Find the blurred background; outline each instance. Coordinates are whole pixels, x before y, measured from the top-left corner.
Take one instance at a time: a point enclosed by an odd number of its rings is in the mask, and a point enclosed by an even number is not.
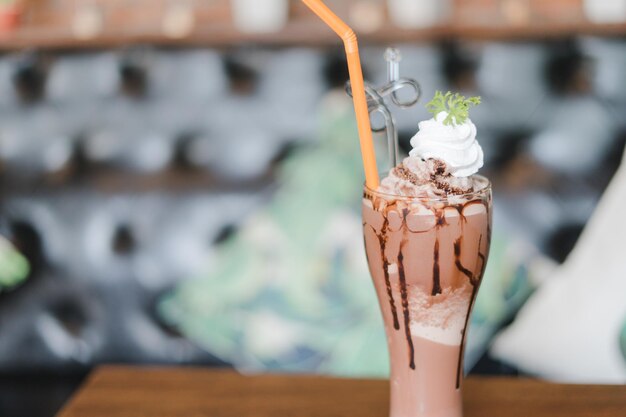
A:
[[[244,372],[275,371],[310,372],[359,377],[384,377],[388,371],[384,332],[363,252],[360,213],[362,170],[351,102],[343,90],[348,77],[340,40],[297,0],[0,0],[0,416],[33,417],[53,415],[93,367],[105,363],[170,364],[235,367]],[[421,83],[424,98],[412,110],[393,109],[405,153],[420,120],[430,117],[423,107],[437,89],[482,96],[484,104],[471,111],[487,161],[483,172],[495,182],[495,225],[491,259],[472,320],[466,367],[470,373],[520,375],[572,382],[626,382],[626,262],[622,259],[626,173],[618,170],[626,141],[626,0],[327,0],[328,4],[358,32],[366,80],[378,86],[386,81],[385,46],[397,46],[403,55],[400,74]],[[376,144],[384,167],[384,136],[376,135]]]

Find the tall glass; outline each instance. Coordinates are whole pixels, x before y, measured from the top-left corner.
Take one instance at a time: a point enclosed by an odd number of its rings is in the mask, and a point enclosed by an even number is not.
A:
[[[469,319],[485,268],[489,250],[491,230],[491,189],[489,181],[485,177],[476,176],[477,187],[473,193],[445,198],[414,198],[381,193],[365,187],[362,209],[365,245],[369,267],[379,300],[386,329],[391,365],[390,390],[390,417],[462,417],[463,353]]]

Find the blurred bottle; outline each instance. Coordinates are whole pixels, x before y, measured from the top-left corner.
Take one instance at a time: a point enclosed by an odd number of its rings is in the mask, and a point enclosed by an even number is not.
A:
[[[231,0],[231,9],[233,17],[233,22],[236,29],[245,33],[263,33],[278,32],[284,27],[287,22],[289,11],[289,0],[264,0],[260,8],[258,0]]]
[[[532,19],[538,21],[546,22],[548,23],[553,22],[559,24],[571,24],[575,25],[580,23],[584,18],[584,14],[581,0],[553,0],[549,1],[537,0],[530,0],[530,4],[533,14]]]
[[[126,167],[136,172],[149,173],[160,172],[167,168],[173,158],[174,150],[172,138],[157,132],[146,131],[137,135],[134,146],[119,159],[116,161],[121,163]]]
[[[313,116],[316,112],[324,90],[321,67],[324,59],[318,52],[299,48],[274,52],[260,71],[258,91],[259,95],[258,110],[260,122],[265,126],[278,138],[308,138],[314,136],[317,119]]]
[[[147,89],[147,77],[145,68],[140,64],[130,61],[124,61],[119,69],[122,82],[121,83],[121,89],[122,93],[129,97],[139,99],[145,96]]]
[[[227,181],[238,182],[245,182],[257,179],[268,172],[272,162],[282,148],[282,139],[275,137],[260,125],[255,128],[224,129],[216,130],[210,135],[200,135],[190,140],[184,152],[186,158],[190,165],[212,171],[219,177]]]
[[[481,66],[479,67],[478,78],[481,90],[493,97],[500,97],[523,98],[541,96],[545,89],[544,70],[547,58],[546,49],[539,43],[498,43],[494,42],[486,45],[483,51]]]
[[[153,172],[160,171],[168,165],[173,155],[173,142],[171,130],[164,130],[164,126],[173,124],[170,119],[177,113],[171,110],[181,111],[176,102],[168,107],[161,107],[162,101],[154,101],[155,89],[151,84],[150,77],[155,54],[151,49],[138,48],[125,51],[120,58],[113,57],[108,61],[113,65],[117,65],[120,95],[110,97],[98,102],[97,111],[90,124],[82,134],[83,140],[81,147],[87,160],[93,163],[113,166],[136,172]],[[174,124],[173,131],[179,126]],[[114,81],[115,76],[109,78]],[[110,88],[115,85],[110,83]]]
[[[80,40],[88,40],[96,38],[103,31],[105,23],[104,13],[102,7],[92,0],[78,2],[72,18],[71,29],[74,36]]]
[[[103,116],[101,101],[115,94],[119,83],[116,55],[110,53],[62,56],[52,61],[35,54],[6,58],[2,61],[5,65],[0,65],[0,90],[6,87],[6,73],[11,72],[15,95],[28,105],[18,109],[14,100],[7,102],[12,106],[0,114],[0,146],[0,156],[5,159],[9,174],[14,179],[33,179],[46,175],[51,180],[57,181],[73,171],[69,169],[73,162],[75,148],[83,148],[75,142],[92,129]],[[11,95],[0,98],[9,100]]]
[[[20,0],[5,0],[0,2],[0,34],[10,32],[16,29],[19,25],[22,12],[23,6]]]
[[[158,199],[151,198],[141,202],[142,211],[152,209],[149,222],[138,218],[143,215],[137,209],[133,223],[134,229],[142,244],[134,254],[133,267],[138,279],[145,287],[158,290],[169,287],[175,282],[192,277],[214,260],[214,242],[226,231],[232,230],[235,226],[244,220],[249,212],[257,207],[259,203],[258,194],[249,192],[244,194],[232,193],[213,193],[209,195],[202,193],[184,194],[184,198],[162,197]]]
[[[59,110],[47,105],[40,104],[19,110],[14,110],[0,127],[0,158],[4,160],[8,175],[13,179],[34,179],[45,175],[59,173],[67,167],[72,155],[73,139],[67,129]]]
[[[13,76],[13,82],[15,90],[22,101],[26,103],[30,103],[35,102],[43,98],[45,90],[46,74],[46,66],[43,57],[38,54],[32,53],[27,53],[19,58],[15,65]]]
[[[13,82],[13,78],[15,63],[15,57],[10,55],[6,55],[0,58],[0,109],[13,106],[15,105],[18,99]]]
[[[456,42],[451,42],[442,44],[443,50],[442,69],[448,82],[455,91],[466,92],[470,95],[477,91],[476,72],[478,64],[479,58],[473,49]]]
[[[161,24],[163,33],[168,37],[175,39],[181,39],[191,34],[196,24],[195,13],[193,2],[188,0],[183,1],[179,0],[170,0],[165,8]]]
[[[563,96],[574,95],[585,95],[591,93],[591,74],[589,61],[582,51],[578,42],[570,40],[552,43],[549,53],[549,58],[546,67],[546,73],[549,86],[554,94]]]
[[[46,85],[46,95],[49,100],[62,103],[77,102],[84,103],[109,98],[116,94],[119,88],[121,75],[118,70],[119,64],[117,54],[110,52],[105,53],[69,55],[58,58],[50,68]]]
[[[626,0],[584,0],[584,11],[587,18],[592,22],[601,24],[606,23],[618,23],[626,21]]]
[[[363,1],[353,2],[350,7],[349,14],[349,22],[357,33],[371,33],[377,31],[383,26],[385,19],[384,6],[380,1],[374,0],[367,0]]]
[[[502,0],[500,3],[500,8],[503,19],[504,18],[505,22],[511,25],[520,26],[528,25],[531,21],[531,7],[528,0]]]
[[[144,211],[145,207],[141,207],[140,198],[130,200],[121,196],[96,196],[80,204],[80,211],[74,214],[76,218],[74,227],[67,225],[71,231],[74,244],[81,255],[70,260],[79,274],[88,274],[94,278],[103,282],[123,279],[128,276],[133,257],[142,246],[142,239],[138,235],[137,226],[133,221],[133,214],[144,215],[144,221],[150,221],[159,211],[153,210]]]
[[[292,116],[293,108],[308,107],[316,94],[319,84],[315,82],[316,68],[302,68],[307,64],[315,64],[315,54],[291,51],[279,54],[278,58],[268,51],[259,50],[232,54],[224,60],[225,73],[228,77],[230,94],[225,94],[216,100],[210,101],[196,113],[202,121],[199,129],[188,136],[180,153],[188,165],[209,170],[226,181],[250,181],[264,174],[281,148],[285,140],[291,137],[283,132],[296,130],[301,133],[305,126],[310,124],[313,118],[309,114],[303,115],[298,112]],[[303,69],[302,74],[292,75],[287,68]],[[283,59],[289,56],[296,59]],[[303,61],[298,63],[298,57]]]
[[[252,55],[247,61],[236,55],[227,56],[224,61],[225,73],[228,79],[229,91],[231,94],[239,96],[251,96],[256,95],[259,81],[259,69],[254,67],[255,59],[266,63],[268,56],[261,56],[257,53]]]
[[[603,167],[602,164],[610,150],[612,150],[617,130],[616,122],[606,107],[592,98],[584,97],[571,97],[554,103],[555,111],[548,124],[545,128],[531,139],[529,150],[534,158],[546,167],[561,174],[579,178],[586,175],[599,175]]]
[[[158,52],[152,53],[149,60],[150,64],[148,76],[150,95],[157,98],[181,100],[186,100],[200,104],[209,100],[216,99],[226,92],[228,86],[222,60],[219,54],[210,50],[194,49],[177,51]]]
[[[30,266],[31,276],[41,272],[44,267],[52,264],[63,265],[55,262],[61,261],[66,254],[62,251],[66,242],[65,232],[53,210],[46,204],[35,198],[7,198],[2,211],[3,223],[6,236],[27,259]]]
[[[393,24],[404,29],[414,29],[432,27],[446,22],[451,15],[452,7],[450,0],[388,0],[388,7],[389,15]]]
[[[539,125],[549,116],[538,108],[546,97],[547,85],[545,75],[545,69],[548,57],[546,48],[538,43],[506,43],[494,42],[486,45],[482,53],[482,58],[477,74],[477,81],[479,90],[484,99],[485,105],[481,111],[490,111],[490,125],[498,129],[525,128],[533,128]]]
[[[222,100],[228,90],[228,82],[221,56],[217,52],[209,50],[194,49],[177,51],[160,51],[150,54],[148,70],[147,96],[148,100],[143,103],[151,127],[160,134],[175,138],[197,133],[202,127],[206,120],[211,118],[213,108],[221,106]]]
[[[158,172],[166,168],[172,160],[174,151],[173,138],[143,123],[145,114],[136,113],[130,115],[141,118],[138,120],[132,119],[121,123],[121,127],[111,124],[97,128],[85,137],[84,148],[87,159],[93,163],[119,168],[132,172],[143,173],[151,173]]]
[[[582,40],[582,47],[585,54],[593,59],[592,83],[594,91],[600,96],[613,102],[622,103],[626,103],[626,41],[615,39],[587,38]]]
[[[153,66],[158,55],[154,48],[148,47],[132,47],[121,52],[119,60],[120,93],[129,98],[138,100],[149,98],[150,88],[150,74],[153,70]]]
[[[502,0],[463,0],[463,1],[454,1],[454,18],[455,22],[461,25],[476,26],[490,26],[497,22],[502,21],[501,6]]]

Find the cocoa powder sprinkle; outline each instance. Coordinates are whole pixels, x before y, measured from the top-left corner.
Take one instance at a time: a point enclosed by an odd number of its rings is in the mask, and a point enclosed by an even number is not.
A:
[[[398,165],[398,166],[394,168],[394,174],[398,177],[402,179],[410,182],[415,185],[418,185],[418,179],[416,175],[402,165]]]

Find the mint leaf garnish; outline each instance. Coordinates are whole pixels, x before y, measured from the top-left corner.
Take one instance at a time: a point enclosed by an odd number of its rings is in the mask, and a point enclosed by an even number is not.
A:
[[[447,117],[443,120],[444,125],[458,125],[462,124],[468,119],[470,106],[481,104],[481,97],[477,96],[468,98],[458,93],[453,94],[453,93],[449,91],[444,94],[440,91],[436,91],[434,98],[428,103],[426,105],[427,110],[435,116],[444,111],[447,112]]]

